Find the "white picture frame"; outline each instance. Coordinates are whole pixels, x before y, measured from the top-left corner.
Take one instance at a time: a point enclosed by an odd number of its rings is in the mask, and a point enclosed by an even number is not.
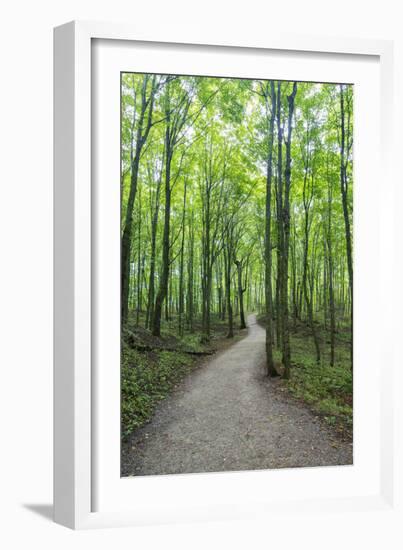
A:
[[[219,40],[205,31],[200,38],[186,36],[186,30],[179,36],[155,36],[132,26],[104,23],[72,22],[55,29],[54,51],[55,99],[55,284],[54,487],[55,521],[72,528],[84,528],[266,516],[272,514],[309,512],[312,516],[344,510],[382,513],[386,511],[397,518],[396,499],[396,473],[393,417],[396,413],[393,382],[394,357],[391,350],[384,359],[381,376],[378,351],[394,318],[386,315],[394,282],[392,273],[384,267],[370,274],[354,302],[363,305],[367,294],[379,286],[381,292],[374,298],[378,313],[384,321],[376,333],[371,333],[375,327],[368,322],[366,336],[379,338],[379,345],[367,359],[373,364],[372,376],[362,391],[362,399],[369,396],[377,401],[373,417],[359,420],[362,424],[363,441],[377,440],[374,448],[363,445],[356,471],[352,470],[338,474],[339,468],[306,470],[142,477],[121,491],[116,468],[116,451],[109,457],[105,441],[117,441],[116,406],[108,429],[104,423],[97,400],[105,398],[105,387],[116,387],[116,370],[114,380],[99,379],[94,357],[99,353],[95,336],[99,319],[105,318],[105,309],[99,308],[100,292],[95,280],[99,259],[95,244],[100,227],[93,210],[105,208],[98,200],[93,175],[98,169],[93,157],[97,140],[92,131],[97,112],[93,104],[95,75],[94,48],[99,41],[112,41],[122,49],[138,44],[145,50],[149,47],[158,53],[160,67],[165,67],[164,58],[174,57],[172,50],[203,55],[206,50],[216,58],[236,52],[250,60],[253,56],[278,55],[311,59],[322,56],[322,66],[358,58],[365,64],[375,63],[366,78],[380,71],[371,101],[379,102],[379,111],[372,114],[374,127],[380,132],[379,144],[372,135],[362,149],[386,169],[381,195],[375,185],[369,186],[368,201],[364,193],[358,194],[358,210],[362,202],[361,231],[369,230],[377,243],[372,250],[363,248],[363,261],[356,280],[365,273],[364,268],[372,253],[383,266],[393,255],[392,227],[388,205],[393,204],[392,140],[393,128],[393,44],[387,41],[351,40],[323,37],[274,35]],[[374,182],[375,174],[365,173],[365,164],[358,161],[364,171],[358,175]],[[371,463],[359,462],[366,449],[372,453]],[[115,242],[105,249],[118,254]],[[287,486],[285,498],[279,499],[278,493]],[[147,55],[139,70],[147,71]],[[117,62],[115,53],[105,64]],[[369,217],[378,208],[376,221]],[[375,426],[380,429],[375,437],[371,432]],[[100,453],[108,458],[100,462],[97,457]],[[262,487],[272,487],[271,491],[262,492]],[[368,312],[363,309],[363,324]],[[134,65],[140,58],[132,55]],[[155,65],[148,70],[156,72]]]

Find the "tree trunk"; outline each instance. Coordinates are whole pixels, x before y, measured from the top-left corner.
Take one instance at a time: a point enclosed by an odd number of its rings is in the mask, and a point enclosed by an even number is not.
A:
[[[287,97],[288,107],[288,133],[286,143],[285,179],[284,200],[282,214],[282,226],[284,233],[283,241],[282,276],[281,292],[282,326],[282,351],[284,370],[283,376],[286,380],[290,378],[291,360],[289,326],[288,287],[288,264],[289,246],[290,224],[290,197],[291,175],[291,151],[292,129],[292,121],[293,117],[295,96],[297,92],[297,83],[294,81],[292,93]]]
[[[139,321],[141,306],[142,293],[141,270],[141,253],[142,231],[142,222],[141,218],[142,212],[142,207],[141,186],[139,190],[138,213],[138,227],[137,260],[137,296],[136,319],[136,325],[139,326]]]
[[[238,292],[239,311],[240,317],[240,329],[245,329],[246,327],[245,317],[244,310],[243,295],[246,289],[242,285],[242,261],[238,260],[234,260],[237,267]]]
[[[276,376],[277,372],[274,365],[273,352],[273,311],[272,288],[272,255],[271,232],[271,212],[272,182],[272,175],[273,169],[272,165],[273,159],[274,127],[276,112],[276,96],[274,82],[270,81],[271,108],[271,112],[269,121],[268,134],[269,139],[268,144],[268,150],[266,176],[265,222],[265,301],[266,323],[266,354],[267,374],[271,377]]]
[[[283,130],[281,120],[281,82],[277,81],[277,107],[276,112],[277,134],[277,174],[276,197],[277,227],[277,268],[276,291],[276,311],[277,333],[277,347],[282,349],[283,345],[282,341],[283,333],[283,305],[282,301],[283,269],[284,246],[283,207],[283,167],[282,154]]]
[[[158,179],[155,199],[154,210],[152,215],[151,228],[151,240],[150,263],[148,294],[147,302],[146,323],[146,328],[151,328],[151,322],[153,318],[154,310],[155,288],[155,276],[156,254],[156,241],[158,224],[160,201],[160,196],[162,181],[162,168]]]
[[[185,231],[186,209],[187,180],[185,176],[184,185],[183,205],[182,220],[182,236],[180,254],[180,262],[179,285],[179,302],[178,321],[179,335],[183,336],[184,329],[183,325],[184,305],[184,253]]]
[[[350,359],[351,363],[351,371],[353,368],[353,273],[352,250],[352,242],[348,201],[348,186],[347,167],[348,161],[347,150],[349,145],[348,140],[350,132],[349,125],[346,126],[345,116],[346,114],[344,92],[344,85],[340,84],[340,103],[341,125],[340,161],[340,184],[342,200],[344,223],[345,221],[345,230],[347,261],[349,280],[349,287],[351,304],[350,308],[351,336]]]
[[[131,179],[130,188],[126,213],[126,218],[121,241],[121,311],[122,323],[125,324],[127,320],[128,313],[128,309],[130,285],[130,259],[132,243],[133,213],[134,203],[137,191],[138,174],[140,154],[136,149],[135,157],[132,166]]]
[[[188,265],[188,275],[187,308],[187,321],[189,330],[192,334],[194,331],[193,325],[194,307],[194,289],[193,291],[194,284],[193,280],[194,262],[194,216],[193,209],[190,215],[189,230]]]
[[[229,245],[225,251],[224,249],[225,271],[226,298],[227,302],[228,322],[228,333],[227,337],[232,339],[234,335],[233,326],[233,312],[231,300],[231,255],[232,255]]]
[[[172,156],[169,147],[167,147],[165,179],[165,196],[164,219],[162,262],[162,270],[160,279],[160,283],[155,305],[153,321],[153,327],[152,332],[154,336],[160,336],[161,332],[161,317],[163,305],[168,293],[168,285],[170,262],[170,220],[171,198],[171,185],[170,181],[171,165]],[[169,132],[167,128],[167,134],[166,141],[169,141]]]

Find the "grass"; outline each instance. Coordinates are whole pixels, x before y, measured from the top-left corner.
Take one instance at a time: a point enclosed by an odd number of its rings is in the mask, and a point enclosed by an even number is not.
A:
[[[317,328],[321,343],[321,363],[317,365],[310,329],[303,323],[299,322],[292,331],[290,337],[292,359],[291,380],[281,380],[281,387],[286,390],[294,397],[305,402],[314,413],[322,417],[330,425],[334,426],[337,431],[346,438],[351,439],[353,424],[353,384],[350,366],[349,331],[349,326],[340,323],[336,335],[335,358],[335,365],[330,367],[330,347],[328,335],[318,323]],[[274,358],[277,364],[281,363],[281,350],[274,349]],[[264,318],[260,317],[259,322],[264,324]]]
[[[158,402],[170,394],[183,378],[201,363],[202,357],[191,355],[185,351],[203,352],[217,349],[226,341],[227,327],[226,323],[215,317],[212,318],[211,331],[211,341],[207,344],[202,343],[201,324],[199,320],[194,321],[194,333],[186,332],[180,339],[177,332],[177,319],[162,323],[161,338],[154,337],[148,330],[144,329],[144,318],[140,316],[139,327],[135,325],[134,318],[129,318],[127,327],[129,332],[125,333],[122,338],[121,349],[121,431],[122,439],[126,440],[134,430],[147,422],[151,417]],[[135,345],[141,346],[145,345],[152,349],[148,351],[136,349]],[[163,350],[168,347],[170,351]]]

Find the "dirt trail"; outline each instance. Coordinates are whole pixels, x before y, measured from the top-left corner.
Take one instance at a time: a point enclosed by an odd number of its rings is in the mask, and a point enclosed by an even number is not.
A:
[[[123,448],[122,475],[145,475],[295,467],[299,466],[340,465],[352,463],[352,447],[350,443],[340,441],[302,404],[297,403],[275,389],[276,382],[264,376],[265,332],[257,323],[254,314],[248,318],[248,334],[245,338],[219,354],[188,376],[173,394],[160,403],[150,423],[135,432],[129,444]]]

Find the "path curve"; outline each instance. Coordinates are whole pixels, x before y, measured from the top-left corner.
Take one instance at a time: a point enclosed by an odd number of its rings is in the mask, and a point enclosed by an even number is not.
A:
[[[257,324],[255,315],[249,315],[248,320],[248,335],[228,349],[217,354],[214,358],[186,377],[175,392],[160,403],[151,421],[134,433],[128,445],[123,448],[122,459],[122,476],[139,475],[210,472],[310,466],[343,465],[352,463],[352,444],[338,440],[304,405],[294,401],[276,389],[276,381],[268,380],[264,373],[265,345],[265,331]]]

